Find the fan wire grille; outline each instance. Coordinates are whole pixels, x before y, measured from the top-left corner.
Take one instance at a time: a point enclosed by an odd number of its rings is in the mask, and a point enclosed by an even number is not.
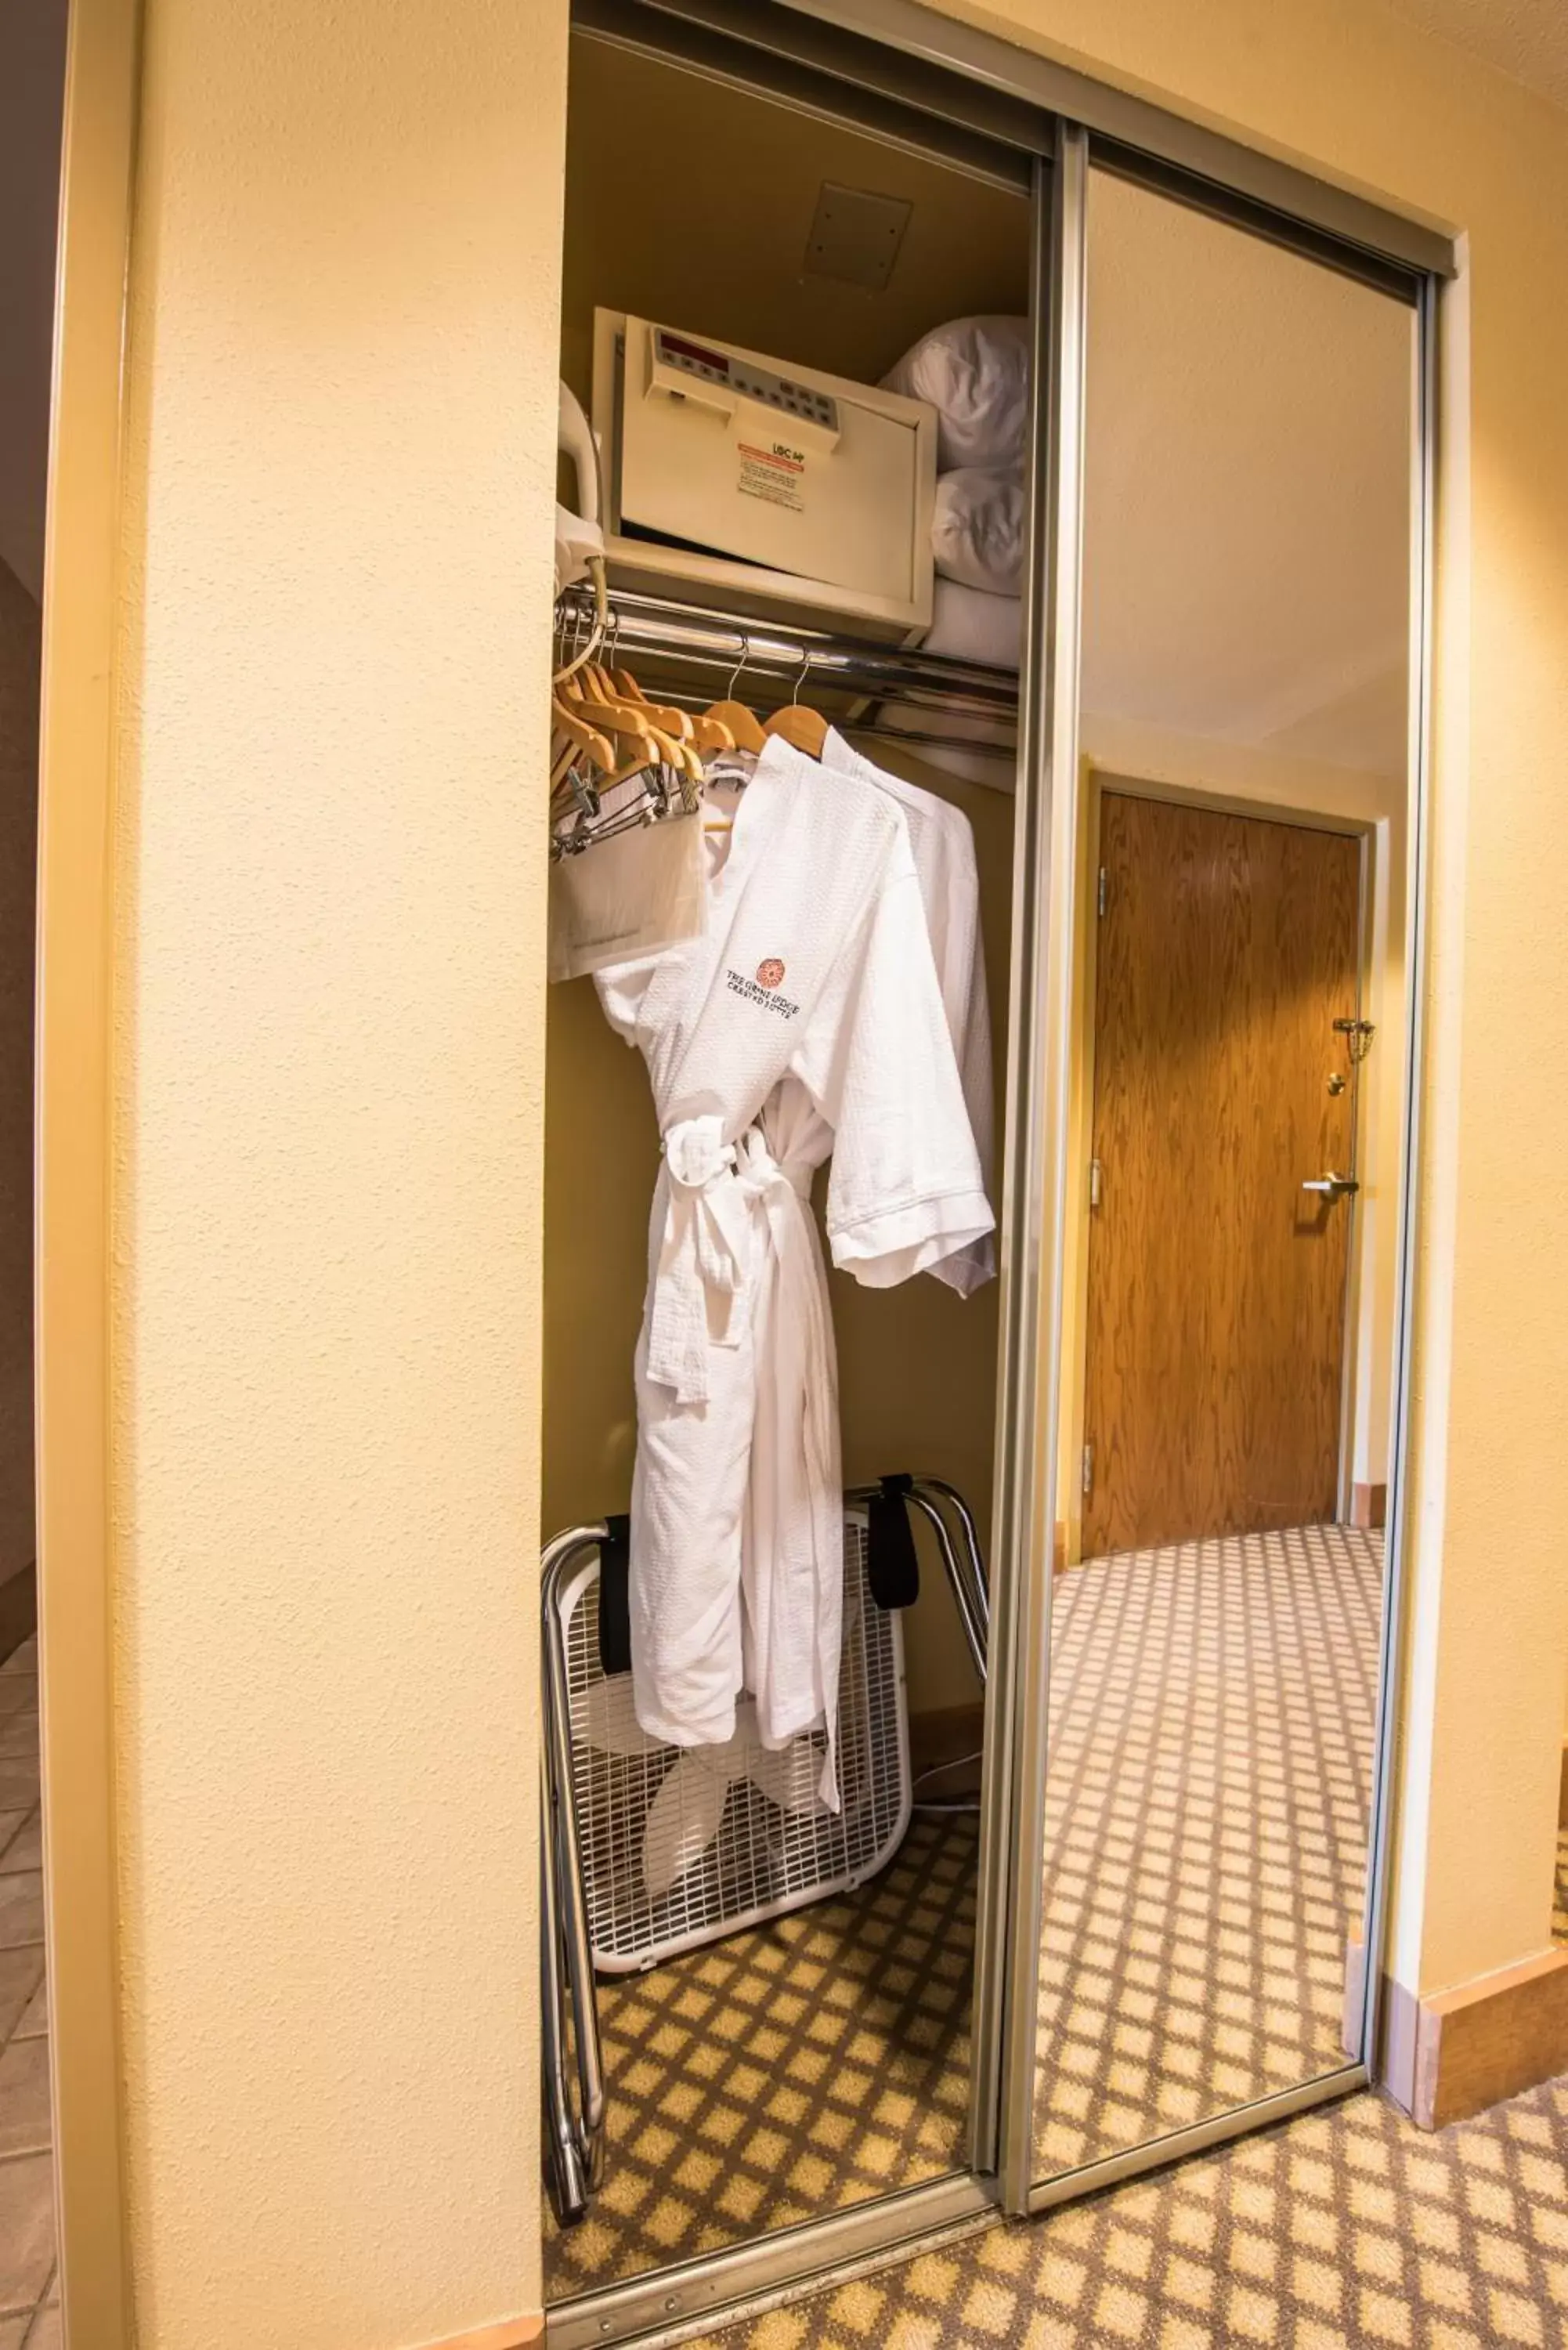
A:
[[[867,1530],[863,1517],[846,1518],[846,1616],[840,1679],[838,1765],[842,1807],[792,1814],[768,1799],[746,1766],[763,1752],[755,1737],[738,1740],[718,1831],[669,1891],[652,1898],[644,1882],[642,1855],[648,1812],[682,1750],[660,1744],[627,1755],[596,1744],[583,1732],[587,1693],[604,1678],[597,1652],[597,1558],[563,1591],[557,1634],[564,1641],[572,1713],[572,1767],[590,1938],[596,1967],[606,1972],[631,1971],[851,1887],[888,1864],[909,1825],[910,1793],[901,1631],[898,1619],[873,1603],[867,1577]],[[822,1764],[825,1738],[814,1731],[813,1783]]]

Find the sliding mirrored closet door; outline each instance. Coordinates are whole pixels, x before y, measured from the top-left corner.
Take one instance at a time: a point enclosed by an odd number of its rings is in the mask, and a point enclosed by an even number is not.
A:
[[[1099,167],[1086,172],[1080,699],[1065,1058],[1064,1209],[1032,2178],[1040,2202],[1095,2165],[1137,2166],[1151,2146],[1342,2074],[1364,2054],[1366,1920],[1384,1626],[1407,1098],[1413,476],[1417,311],[1411,301]]]

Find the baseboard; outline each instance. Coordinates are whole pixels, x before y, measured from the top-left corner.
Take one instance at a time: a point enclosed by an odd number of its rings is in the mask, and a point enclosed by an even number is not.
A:
[[[1364,2039],[1367,1975],[1363,1918],[1355,1918],[1346,1936],[1341,2036],[1343,2048],[1348,2058],[1360,2059]]]
[[[1374,1483],[1353,1483],[1351,1490],[1350,1523],[1355,1527],[1370,1530],[1385,1528],[1386,1519],[1387,1487],[1386,1482]]]
[[[1380,2068],[1384,2087],[1418,2126],[1433,2130],[1469,2117],[1568,2070],[1568,1949],[1555,1947],[1521,1963],[1419,2000],[1398,1984],[1386,1983],[1384,2051]]]
[[[423,2346],[423,2350],[531,2350],[545,2338],[545,2319],[542,2314],[532,2317],[514,2319],[502,2324],[447,2337]]]
[[[37,1622],[36,1564],[32,1562],[0,1583],[0,1663],[13,1654],[36,1630]]]

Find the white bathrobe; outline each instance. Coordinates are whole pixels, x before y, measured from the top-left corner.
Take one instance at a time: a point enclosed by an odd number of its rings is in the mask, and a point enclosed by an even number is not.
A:
[[[992,1051],[980,915],[978,869],[971,826],[961,809],[939,795],[874,764],[830,727],[826,739],[822,762],[871,784],[896,800],[905,815],[938,977],[987,1194],[991,1195],[994,1154],[994,1118]],[[995,1274],[995,1238],[990,1234],[929,1267],[930,1274],[966,1296]]]
[[[635,1367],[639,1434],[631,1509],[630,1595],[634,1701],[648,1733],[683,1747],[728,1740],[739,1694],[752,1688],[763,1742],[774,1747],[820,1725],[828,1731],[823,1794],[836,1803],[833,1747],[842,1621],[843,1532],[835,1355],[824,1264],[808,1200],[813,1171],[832,1150],[826,1222],[833,1259],[864,1283],[886,1286],[971,1243],[992,1227],[939,987],[906,824],[894,801],[857,778],[820,766],[773,738],[744,790],[725,860],[711,878],[706,935],[596,975],[607,1016],[647,1059],[664,1152],[649,1226],[649,1288]]]

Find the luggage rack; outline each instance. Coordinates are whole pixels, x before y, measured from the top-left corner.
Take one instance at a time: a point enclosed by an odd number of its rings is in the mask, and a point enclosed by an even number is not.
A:
[[[884,1489],[870,1485],[846,1491],[846,1661],[839,1711],[845,1823],[815,1815],[799,1829],[792,1866],[780,1856],[791,1844],[789,1831],[759,1840],[751,1876],[733,1912],[663,1917],[664,1944],[648,1933],[645,1913],[629,1937],[606,1933],[606,1901],[591,1899],[579,1806],[580,1755],[574,1753],[574,1732],[584,1719],[580,1681],[575,1708],[569,1652],[574,1615],[597,1576],[597,1554],[609,1531],[604,1523],[570,1528],[546,1545],[542,1559],[543,1688],[541,1904],[540,1909],[545,2168],[552,2205],[561,2226],[584,2219],[604,2174],[607,2103],[597,2008],[597,1974],[656,1963],[661,1955],[725,1935],[860,1883],[890,1862],[909,1824],[910,1799],[899,1622],[869,1604],[865,1565],[868,1509]],[[989,1595],[974,1516],[959,1491],[940,1479],[918,1476],[900,1482],[903,1502],[929,1525],[976,1671],[984,1680],[989,1628]],[[648,1752],[663,1755],[653,1741],[641,1742]],[[768,1809],[753,1802],[749,1817]]]

